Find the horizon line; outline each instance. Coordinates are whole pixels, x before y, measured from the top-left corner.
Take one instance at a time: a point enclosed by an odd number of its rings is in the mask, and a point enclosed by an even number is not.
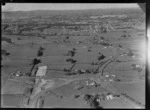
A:
[[[98,10],[102,9],[100,10],[114,9],[141,9],[138,7],[121,7],[123,8],[119,7],[114,7],[116,8],[104,8],[90,9],[40,9],[26,10],[2,10],[2,12],[23,12],[36,11],[75,11],[82,10],[80,11],[91,10]]]

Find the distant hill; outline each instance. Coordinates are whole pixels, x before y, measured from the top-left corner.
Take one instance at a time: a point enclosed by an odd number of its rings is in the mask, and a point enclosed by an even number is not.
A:
[[[85,10],[43,10],[27,11],[12,11],[2,12],[2,18],[22,18],[35,17],[40,16],[38,17],[47,16],[51,16],[60,15],[58,16],[64,15],[69,16],[67,15],[71,16],[75,15],[76,16],[85,15],[90,16],[88,15],[92,16],[97,15],[114,14],[128,14],[143,13],[141,9],[139,8],[131,8],[127,9],[101,9]]]

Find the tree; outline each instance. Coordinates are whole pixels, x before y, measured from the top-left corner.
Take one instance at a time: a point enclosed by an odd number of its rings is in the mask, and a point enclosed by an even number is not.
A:
[[[101,42],[100,44],[104,46],[109,46],[111,45],[107,42]]]
[[[74,48],[73,47],[73,51],[76,51],[78,49]]]
[[[95,98],[92,102],[91,100],[90,107],[95,108],[99,108],[99,102],[95,101],[97,100]]]
[[[83,98],[84,98],[84,100],[88,102],[93,96],[88,94],[85,94]]]
[[[75,51],[71,50],[69,52],[68,50],[67,56],[69,56],[73,57],[75,55]]]
[[[65,73],[66,72],[69,72],[69,69],[64,68]],[[68,75],[70,75],[69,73]]]
[[[71,58],[68,59],[66,59],[66,62],[71,62],[69,63],[73,64],[69,70],[70,72],[76,64],[77,60],[75,60]]]
[[[44,37],[43,35],[43,39],[46,39],[45,35]]]
[[[127,37],[127,36],[123,34],[123,35],[120,36],[124,38],[126,37]]]
[[[45,50],[45,48],[44,47],[40,47],[40,50]]]
[[[80,95],[74,95],[74,98],[76,98],[80,97]]]
[[[69,42],[69,36],[66,36],[64,40],[62,41],[66,42]]]
[[[21,40],[20,36],[18,39],[19,40]]]
[[[5,41],[11,44],[12,42],[10,38],[8,38],[2,37],[2,41]]]
[[[93,51],[90,49],[93,47],[89,47],[88,49],[88,53],[89,52]]]
[[[98,56],[97,60],[98,58],[98,62],[99,61],[105,58],[105,57],[107,57],[102,54],[101,56]]]
[[[128,35],[128,37],[131,37],[131,35]]]
[[[101,32],[104,33],[108,32],[107,31],[107,28],[103,26],[101,28]]]
[[[106,61],[101,61],[99,64],[99,65],[95,71],[93,72],[94,74],[98,73],[99,69],[104,63]],[[99,61],[104,59],[106,56],[105,57],[102,53],[100,56],[98,56],[97,60]],[[98,63],[97,62],[97,64],[98,64]]]
[[[97,93],[91,100],[90,103],[90,107],[95,108],[101,108],[102,110],[102,107],[98,101],[96,100],[100,97],[99,96]]]
[[[34,58],[33,63],[33,65],[37,65],[37,64],[41,63],[41,60],[36,58]]]
[[[30,76],[32,72],[34,67],[36,67],[34,66],[42,62],[41,61],[41,60],[36,58],[35,57],[32,63],[32,67],[30,71]]]
[[[1,55],[7,56],[11,54],[5,50],[1,50]]]
[[[73,64],[69,70],[66,70],[70,72],[76,64],[77,60],[72,59],[74,58],[68,58],[70,59],[66,59],[66,62],[71,62],[69,63]],[[75,53],[76,49],[74,47],[72,50],[68,51],[67,55],[70,55],[72,57],[74,56],[76,52]]]
[[[67,41],[69,38],[69,36],[66,36]]]
[[[119,44],[118,47],[121,48],[122,48],[122,45]]]
[[[105,39],[102,35],[101,38],[100,36],[101,40],[105,40]]]
[[[69,56],[73,57],[75,54],[77,49],[73,48],[73,49],[68,51],[67,56]]]
[[[43,55],[43,51],[41,50],[39,50],[37,54],[37,56],[42,56]]]
[[[43,52],[44,48],[42,47],[40,47],[38,51],[37,56],[42,56],[43,54]]]

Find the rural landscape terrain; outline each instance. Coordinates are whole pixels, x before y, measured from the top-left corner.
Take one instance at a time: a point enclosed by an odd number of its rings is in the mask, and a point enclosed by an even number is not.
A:
[[[145,108],[145,31],[145,13],[139,8],[116,9],[104,9],[82,10],[46,10],[24,11],[12,11],[2,12],[2,25],[1,30],[2,32],[1,43],[1,106],[5,108],[99,108],[103,109],[108,108]]]

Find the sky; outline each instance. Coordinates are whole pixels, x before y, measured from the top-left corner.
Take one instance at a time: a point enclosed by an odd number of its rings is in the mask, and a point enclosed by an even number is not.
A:
[[[138,4],[134,3],[121,3],[123,4],[119,3],[118,4],[112,3],[111,4],[105,3],[6,3],[6,5],[4,6],[2,6],[2,11],[23,11],[38,10],[75,10],[90,9],[99,9],[114,8],[135,8],[139,7]]]

